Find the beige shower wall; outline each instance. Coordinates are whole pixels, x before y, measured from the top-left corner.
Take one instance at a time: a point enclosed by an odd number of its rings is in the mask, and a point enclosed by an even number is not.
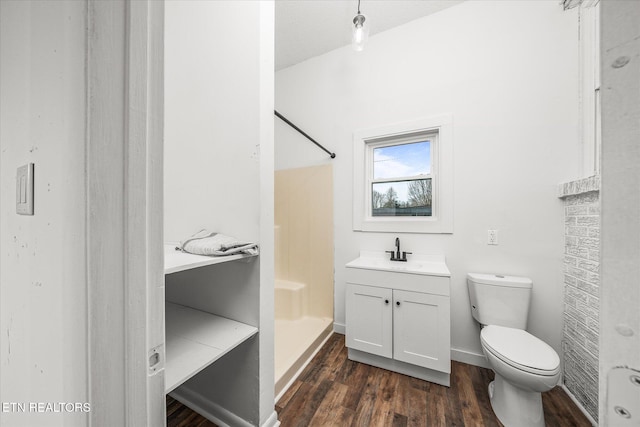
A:
[[[333,319],[333,295],[334,285],[333,256],[334,252],[333,237],[333,176],[332,165],[317,166],[275,171],[275,180],[276,273],[276,279],[288,280],[307,284],[308,294],[306,312],[309,316],[329,318]]]

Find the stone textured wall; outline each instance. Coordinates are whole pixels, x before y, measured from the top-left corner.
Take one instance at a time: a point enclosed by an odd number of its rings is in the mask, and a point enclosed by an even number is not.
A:
[[[600,225],[599,176],[560,185],[560,196],[565,204],[564,317],[563,344],[564,384],[595,421],[598,417],[598,375],[599,307]]]

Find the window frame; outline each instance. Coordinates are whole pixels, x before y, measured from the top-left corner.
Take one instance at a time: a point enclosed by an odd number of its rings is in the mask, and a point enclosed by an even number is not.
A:
[[[579,71],[580,97],[580,138],[582,143],[583,173],[586,176],[596,175],[600,174],[601,135],[600,120],[600,89],[601,85],[600,76],[600,0],[585,0],[579,4],[579,57],[580,67]]]
[[[441,233],[453,233],[453,134],[452,127],[453,121],[451,113],[367,129],[358,130],[353,133],[353,163],[354,167],[353,186],[353,231],[376,232]],[[432,136],[431,142],[432,212],[432,216],[372,216],[372,204],[371,200],[373,175],[373,148],[413,142],[427,139]],[[406,180],[395,178],[390,181]]]
[[[365,195],[365,204],[367,211],[366,216],[366,220],[376,219],[381,218],[386,219],[397,218],[400,216],[373,216],[373,203],[372,198],[373,184],[395,182],[420,180],[423,179],[431,179],[432,191],[432,214],[429,216],[407,216],[402,218],[411,219],[423,219],[433,218],[437,202],[437,198],[434,191],[437,181],[437,166],[433,159],[437,157],[437,151],[438,131],[433,131],[429,132],[421,132],[402,135],[397,137],[373,139],[365,141],[366,159],[366,184],[367,191]],[[430,174],[374,179],[374,151],[376,148],[397,146],[421,142],[430,141]]]

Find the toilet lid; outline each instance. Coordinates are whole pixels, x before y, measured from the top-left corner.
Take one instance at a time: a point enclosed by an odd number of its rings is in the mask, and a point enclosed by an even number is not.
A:
[[[534,336],[523,330],[493,325],[485,326],[481,331],[481,339],[484,345],[498,357],[513,366],[531,372],[551,375],[559,369],[559,357],[553,348],[541,340]]]

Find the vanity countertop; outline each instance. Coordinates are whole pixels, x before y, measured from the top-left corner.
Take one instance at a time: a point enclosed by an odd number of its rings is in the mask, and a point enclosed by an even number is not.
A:
[[[411,254],[407,255],[408,261],[404,262],[395,261],[391,261],[388,253],[377,251],[361,251],[359,257],[346,264],[346,268],[354,268],[370,270],[376,270],[403,273],[433,276],[450,277],[450,272],[446,264],[444,255],[430,254]]]

